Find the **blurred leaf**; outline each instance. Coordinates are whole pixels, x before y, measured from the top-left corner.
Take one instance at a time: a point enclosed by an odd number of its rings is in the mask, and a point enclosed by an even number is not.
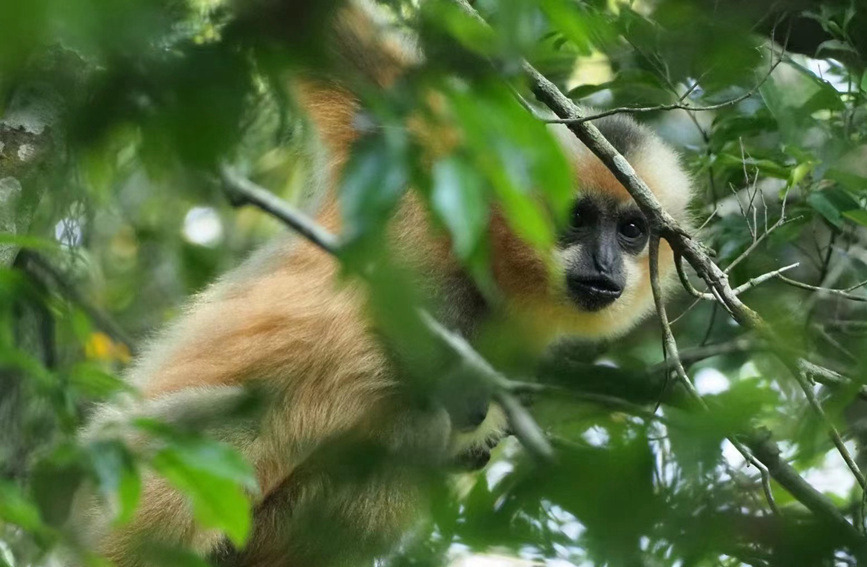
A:
[[[4,479],[0,479],[0,519],[26,530],[34,532],[40,532],[46,529],[41,520],[39,509],[36,504],[25,496],[16,485]]]
[[[252,510],[249,496],[238,482],[214,474],[182,449],[168,448],[161,451],[154,456],[151,463],[155,470],[185,495],[190,498],[196,520],[204,527],[217,529],[225,533],[234,545],[242,547],[250,535]]]
[[[846,211],[842,213],[844,217],[862,226],[867,227],[867,210],[859,209]]]
[[[142,554],[146,560],[145,565],[180,567],[213,567],[211,563],[192,551],[174,547],[169,547],[155,543],[150,543],[142,547]]]
[[[823,109],[839,111],[845,108],[840,94],[828,83],[820,79],[801,66],[790,62],[781,66],[762,83],[759,90],[768,108],[775,117],[786,140],[796,144],[803,142],[804,128],[814,123],[813,113]]]
[[[30,235],[20,235],[9,233],[0,232],[0,247],[5,245],[27,249],[54,252],[60,250],[60,246],[57,241]]]
[[[611,41],[614,36],[610,25],[597,14],[592,12],[582,4],[560,0],[539,0],[538,4],[550,20],[554,28],[559,30],[578,48],[581,53],[587,54],[592,50],[593,46],[605,41]]]
[[[828,170],[826,175],[830,179],[837,180],[847,188],[860,194],[867,194],[867,145],[859,145],[852,148],[846,148],[839,158]]]
[[[488,89],[479,89],[471,93],[454,88],[448,93],[458,121],[464,130],[467,148],[479,171],[487,178],[508,221],[520,237],[541,249],[546,249],[552,245],[555,224],[564,222],[574,196],[570,169],[558,145],[547,129],[524,110],[506,90],[490,85]],[[538,195],[545,198],[541,204]]]
[[[448,227],[452,237],[455,251],[461,259],[467,259],[477,247],[488,226],[488,207],[487,200],[481,180],[471,164],[459,156],[451,156],[436,163],[433,168],[433,188],[431,198],[432,206],[442,222]]]
[[[135,425],[163,440],[167,444],[152,457],[151,466],[191,500],[196,520],[204,526],[222,530],[236,546],[243,546],[250,532],[252,512],[250,494],[257,492],[258,488],[254,471],[238,452],[227,445],[173,429],[153,420],[137,419]]]
[[[68,519],[74,496],[84,477],[84,468],[78,448],[70,444],[64,444],[54,449],[52,453],[39,461],[33,469],[30,476],[30,490],[46,523],[56,527],[62,526]]]
[[[833,40],[827,40],[818,45],[816,52],[816,56],[822,55],[823,51],[847,51],[857,55],[858,51],[849,44],[839,40],[831,39]]]
[[[387,218],[407,187],[408,179],[407,156],[407,140],[402,130],[388,128],[384,133],[365,137],[357,142],[343,175],[340,194],[342,215],[346,223],[345,236],[349,241],[384,230]]]
[[[98,480],[98,487],[103,496],[111,505],[114,516],[114,524],[119,525],[129,522],[132,518],[139,501],[141,490],[141,480],[131,454],[125,446],[117,441],[99,441],[91,444],[88,448],[91,466]]]
[[[252,491],[256,490],[257,484],[254,472],[249,463],[234,449],[228,445],[197,435],[175,429],[154,420],[140,418],[133,421],[136,427],[159,438],[168,444],[167,449],[171,458],[179,460],[182,465],[195,470],[200,470],[220,478],[232,481],[245,488]]]
[[[807,198],[808,204],[825,218],[829,223],[838,228],[841,228],[843,224],[843,212],[859,208],[858,202],[845,192],[839,189],[827,189],[810,193]]]
[[[91,363],[82,362],[73,366],[69,375],[69,383],[70,387],[75,388],[88,398],[99,399],[104,399],[113,394],[123,390],[129,390],[130,386],[126,382],[114,375],[106,372],[98,366]]]
[[[482,55],[492,55],[495,50],[495,32],[488,26],[467,15],[453,2],[442,0],[422,3],[422,13],[424,21],[446,31],[450,37],[456,39],[463,48]]]
[[[815,168],[816,164],[811,162],[800,163],[792,169],[788,181],[788,185],[791,187],[797,185]]]

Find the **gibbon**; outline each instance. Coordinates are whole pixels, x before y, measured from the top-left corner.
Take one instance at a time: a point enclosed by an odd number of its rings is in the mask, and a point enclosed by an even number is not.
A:
[[[155,475],[145,475],[140,506],[130,524],[110,528],[96,497],[87,494],[78,500],[76,523],[85,526],[84,542],[121,567],[147,565],[150,547],[175,545],[190,548],[222,565],[306,567],[367,564],[393,547],[417,518],[430,482],[458,461],[482,466],[508,426],[503,412],[482,392],[467,391],[460,403],[447,406],[413,394],[402,379],[400,365],[366,313],[364,287],[357,283],[339,283],[339,262],[305,241],[285,239],[270,245],[205,291],[134,363],[127,378],[141,392],[137,400],[100,407],[84,435],[96,437],[110,424],[141,415],[177,423],[201,423],[207,433],[236,447],[254,467],[260,490],[254,497],[253,535],[244,549],[234,550],[219,533],[197,526],[186,498]],[[568,228],[558,238],[555,270],[508,228],[502,217],[493,211],[488,231],[492,272],[504,301],[492,306],[452,255],[448,239],[432,230],[423,206],[409,194],[400,204],[388,231],[396,254],[414,268],[437,306],[434,315],[473,342],[479,326],[492,319],[504,320],[533,334],[541,348],[566,335],[597,339],[620,336],[649,314],[653,304],[648,275],[648,223],[622,185],[564,126],[551,127],[570,160],[578,188]],[[612,116],[595,124],[644,179],[667,211],[686,224],[691,183],[673,151],[649,130],[626,117]],[[337,81],[318,78],[301,83],[297,93],[327,149],[326,185],[335,186],[356,136],[357,101]],[[336,17],[339,51],[385,87],[414,59],[398,45],[385,45],[369,30],[370,22],[357,8],[347,8]],[[242,423],[220,420],[245,394],[252,385],[265,401],[259,412]],[[330,230],[340,230],[338,202],[330,190],[316,219]],[[673,253],[663,243],[660,253],[661,280],[671,282]],[[132,435],[131,443],[144,444],[148,441]]]

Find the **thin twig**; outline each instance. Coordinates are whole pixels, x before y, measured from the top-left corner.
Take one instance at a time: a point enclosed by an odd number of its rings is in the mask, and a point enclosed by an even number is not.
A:
[[[845,290],[826,288],[818,286],[814,286],[809,284],[788,278],[780,275],[779,279],[783,282],[794,287],[840,297],[850,300],[860,302],[867,302],[867,296],[857,295],[849,293]]]
[[[737,296],[762,283],[776,277],[782,277],[781,274],[798,266],[799,263],[792,264],[752,278],[743,284],[733,289],[732,293]],[[683,268],[682,259],[679,257],[675,259],[676,271],[683,287],[694,297],[698,299],[715,301],[717,299],[714,294],[700,291],[693,287],[688,277]]]
[[[634,114],[663,111],[682,110],[689,112],[697,112],[714,111],[733,106],[755,95],[784,58],[785,49],[781,49],[779,56],[772,60],[772,64],[766,74],[751,88],[741,95],[720,103],[704,106],[693,106],[682,101],[694,90],[695,86],[691,87],[676,103],[639,107],[620,107],[578,118],[540,118],[547,123],[568,124],[581,124],[617,114]],[[772,54],[776,54],[775,50],[771,47]]]
[[[739,295],[748,290],[759,285],[764,282],[775,277],[784,277],[780,274],[799,266],[798,262],[772,271],[750,279],[746,282],[738,287],[734,288],[733,292],[735,295]]]
[[[662,329],[664,346],[668,362],[672,365],[679,380],[694,401],[702,410],[707,411],[708,406],[689,379],[684,367],[678,351],[678,347],[669,323],[659,280],[659,235],[651,234],[649,245],[649,274],[654,301]],[[762,476],[764,486],[766,481],[767,469],[752,453],[743,443],[733,437],[728,437],[730,441],[746,460],[754,464]],[[775,513],[779,511],[769,490],[766,495],[770,509]]]
[[[867,480],[846,447],[838,431],[828,418],[821,404],[816,397],[806,372],[796,372],[795,376],[809,403],[815,413],[816,413],[829,429],[829,436],[849,469],[859,484],[863,491],[867,491]]]

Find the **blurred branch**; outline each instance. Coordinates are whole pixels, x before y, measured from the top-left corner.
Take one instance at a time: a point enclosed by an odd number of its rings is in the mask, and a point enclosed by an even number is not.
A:
[[[553,458],[553,451],[540,427],[510,391],[509,381],[495,370],[464,338],[446,329],[433,316],[419,308],[418,314],[423,324],[430,334],[451,350],[466,367],[473,370],[475,376],[493,389],[495,399],[503,408],[516,435],[526,449],[539,458],[547,461]],[[233,206],[253,205],[285,223],[324,251],[334,256],[339,256],[340,245],[337,237],[323,229],[314,221],[265,189],[236,173],[225,164],[220,170],[224,190]]]
[[[324,251],[332,255],[337,255],[339,250],[339,243],[337,238],[319,226],[313,221],[270,192],[237,173],[226,165],[221,165],[220,170],[223,188],[232,206],[237,207],[249,204],[258,208],[280,220]]]
[[[495,370],[463,337],[446,329],[427,312],[419,310],[420,315],[427,328],[431,331],[460,356],[462,360],[481,379],[493,389],[496,401],[502,406],[509,418],[510,425],[516,432],[521,431],[519,437],[526,448],[542,459],[547,461],[553,459],[553,451],[544,434],[526,410],[511,393],[512,387],[510,381]]]
[[[123,343],[129,350],[131,355],[135,355],[134,341],[114,320],[84,297],[76,287],[67,281],[66,277],[41,255],[31,251],[21,251],[19,255],[20,266],[31,276],[47,288],[55,290],[84,311],[97,327],[117,342]]]

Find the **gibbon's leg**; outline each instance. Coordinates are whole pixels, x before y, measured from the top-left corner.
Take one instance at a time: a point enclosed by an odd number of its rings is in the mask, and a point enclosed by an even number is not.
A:
[[[313,567],[355,566],[365,564],[392,548],[419,517],[430,488],[444,468],[449,438],[449,417],[442,408],[414,406],[406,400],[393,400],[379,415],[390,424],[380,428],[378,438],[370,438],[370,432],[354,432],[324,444],[299,467],[257,507],[254,517],[255,530],[245,550],[236,551],[224,543],[214,557],[219,565],[242,567],[298,566]]]

